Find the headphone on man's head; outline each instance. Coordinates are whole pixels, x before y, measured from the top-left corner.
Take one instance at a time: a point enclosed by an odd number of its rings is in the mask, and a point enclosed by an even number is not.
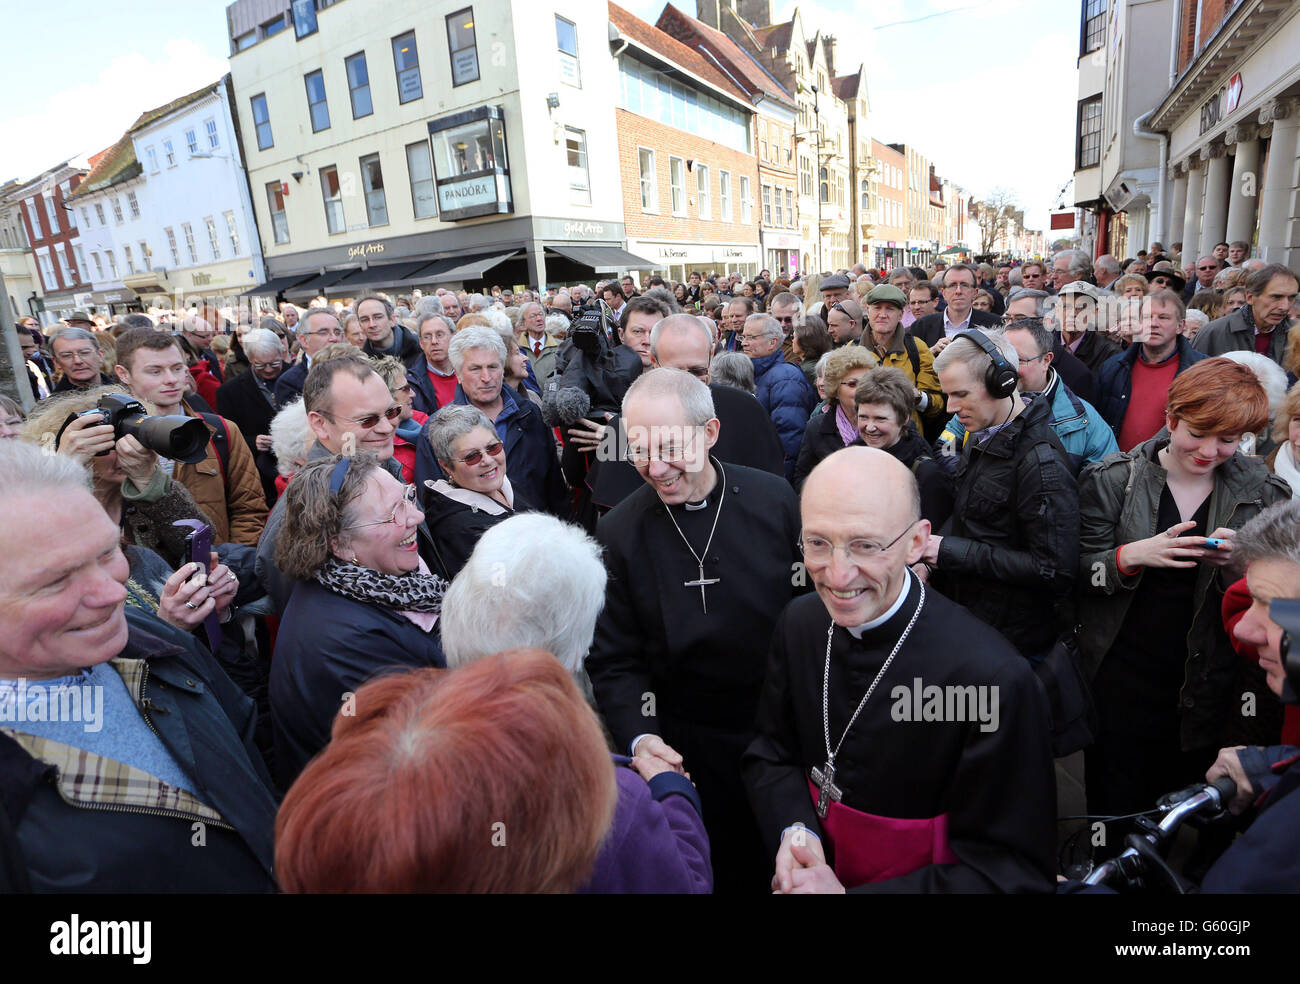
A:
[[[1000,399],[1012,396],[1015,392],[1019,381],[1018,372],[1007,360],[1000,350],[993,344],[983,332],[975,329],[969,329],[959,333],[956,337],[969,339],[988,355],[993,361],[985,372],[984,381],[987,391],[993,396]]]

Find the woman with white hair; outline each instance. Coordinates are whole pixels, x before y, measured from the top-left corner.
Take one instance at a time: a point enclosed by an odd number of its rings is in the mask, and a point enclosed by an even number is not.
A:
[[[583,666],[605,598],[606,573],[599,545],[575,526],[537,512],[508,518],[483,534],[443,599],[442,645],[450,669],[511,649],[526,647],[550,651],[589,695]],[[689,778],[654,756],[612,756],[619,791],[614,821],[583,892],[605,894],[646,893],[709,893],[713,888],[708,838],[703,827],[699,796]]]
[[[442,568],[439,572],[446,580],[455,577],[484,533],[506,518],[529,506],[517,498],[507,476],[505,448],[489,419],[476,407],[451,403],[434,414],[427,424],[425,436],[445,477],[424,482],[423,503],[427,527],[432,537],[437,558]]]
[[[306,463],[308,453],[316,440],[308,420],[305,404],[299,399],[290,403],[277,413],[270,424],[270,436],[278,474],[275,480],[276,497],[282,495],[290,479]]]

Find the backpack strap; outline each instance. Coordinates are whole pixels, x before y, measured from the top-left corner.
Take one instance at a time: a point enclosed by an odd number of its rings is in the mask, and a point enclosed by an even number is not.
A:
[[[905,349],[912,367],[914,379],[919,378],[920,363],[919,352],[917,348],[915,340],[910,333],[904,330],[903,341]]]
[[[199,414],[209,426],[217,432],[212,435],[211,440],[216,449],[223,480],[223,485],[228,485],[227,476],[230,451],[230,442],[228,426],[224,418],[217,414],[204,413]]]

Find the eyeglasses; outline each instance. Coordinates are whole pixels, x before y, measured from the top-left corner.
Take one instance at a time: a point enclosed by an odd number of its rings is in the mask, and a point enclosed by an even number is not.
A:
[[[963,283],[965,282],[952,283],[944,282],[943,289],[948,290],[974,290],[976,286],[972,283]]]
[[[1023,365],[1027,363],[1039,360],[1044,358],[1051,353],[1049,352],[1044,352],[1030,358],[1025,358],[1023,357],[1019,358],[1019,364]]]
[[[805,560],[815,563],[826,563],[830,562],[836,550],[842,550],[850,562],[860,566],[870,562],[891,548],[911,530],[918,520],[913,520],[902,532],[887,544],[883,546],[866,539],[856,539],[845,545],[838,545],[818,536],[803,536],[800,540],[800,549]]]
[[[369,430],[378,424],[381,417],[393,422],[400,418],[402,411],[402,406],[394,404],[387,409],[383,414],[370,414],[360,418],[341,418],[359,426],[363,429]],[[321,410],[320,413],[333,419],[338,419],[332,412]]]
[[[394,524],[398,524],[398,513],[402,511],[404,507],[415,507],[417,490],[415,485],[404,485],[402,496],[398,501],[387,519],[371,522],[354,524],[343,528],[344,531],[373,526]]]
[[[57,360],[62,361],[76,360],[88,361],[101,354],[94,350],[83,349],[74,351],[66,351],[54,354]]]
[[[299,338],[309,337],[319,335],[339,339],[343,338],[344,334],[342,330],[337,328],[326,329],[315,331],[303,331],[296,333]]]
[[[462,458],[452,458],[458,462],[470,466],[475,466],[482,460],[485,453],[489,456],[495,456],[500,453],[503,447],[503,442],[499,440],[490,443],[482,449],[477,449],[471,452]]]
[[[409,393],[413,391],[413,386],[409,383],[394,388],[394,392],[402,392]]]
[[[283,364],[283,360],[276,360],[267,362],[254,362],[250,361],[250,367],[256,371],[261,371],[273,368],[277,368]]]

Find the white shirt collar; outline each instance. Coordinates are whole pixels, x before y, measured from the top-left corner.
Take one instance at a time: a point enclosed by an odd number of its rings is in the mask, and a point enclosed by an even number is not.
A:
[[[959,332],[970,328],[971,312],[968,313],[964,321],[956,323],[952,322],[949,317],[949,310],[946,306],[943,311],[943,318],[945,335],[949,337],[955,336]]]
[[[860,640],[865,632],[875,629],[884,624],[900,610],[910,590],[912,575],[909,571],[898,596],[888,610],[876,618],[858,626],[846,628],[848,632]]]

